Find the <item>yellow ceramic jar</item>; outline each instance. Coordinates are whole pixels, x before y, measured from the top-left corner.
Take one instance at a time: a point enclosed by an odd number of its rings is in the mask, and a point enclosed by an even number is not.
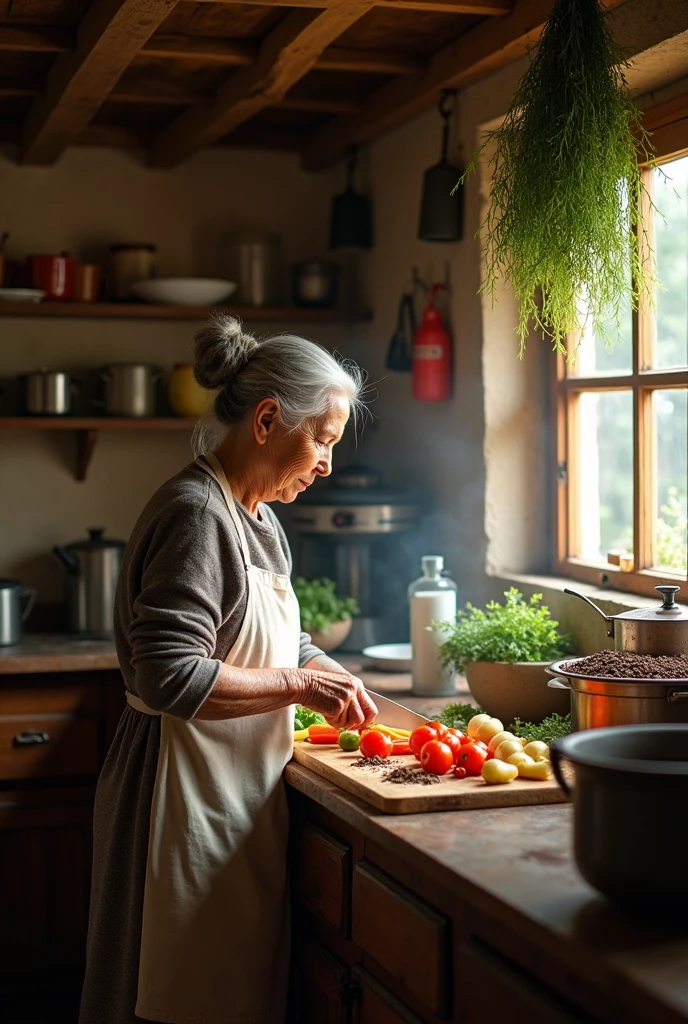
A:
[[[190,417],[201,416],[210,409],[214,398],[214,393],[203,388],[195,381],[192,364],[176,364],[168,376],[168,399],[171,407],[176,414],[180,416]]]

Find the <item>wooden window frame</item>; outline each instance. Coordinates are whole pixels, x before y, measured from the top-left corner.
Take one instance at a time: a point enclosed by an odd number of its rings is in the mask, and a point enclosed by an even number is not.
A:
[[[556,442],[553,448],[553,571],[559,575],[605,587],[656,597],[654,588],[658,582],[686,581],[688,574],[642,568],[652,563],[652,521],[656,487],[654,479],[652,400],[653,391],[688,387],[688,366],[677,369],[652,369],[655,337],[655,321],[649,297],[643,297],[633,318],[633,357],[631,373],[590,377],[566,376],[566,358],[560,354],[552,362],[553,419],[552,426]],[[633,391],[633,453],[634,565],[639,568],[629,572],[610,564],[593,562],[570,555],[570,550],[580,550],[574,542],[578,533],[579,475],[577,471],[578,399],[582,393]],[[688,93],[645,112],[643,123],[651,133],[657,162],[664,163],[688,155]],[[643,165],[642,172],[647,186],[651,182],[651,167]]]

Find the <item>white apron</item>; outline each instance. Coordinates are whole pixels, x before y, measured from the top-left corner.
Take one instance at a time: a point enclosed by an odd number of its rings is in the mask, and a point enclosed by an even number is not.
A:
[[[185,721],[163,714],[151,819],[145,886],[136,1016],[171,1024],[284,1024],[289,956],[289,912],[287,878],[288,817],[282,773],[292,754],[294,707],[225,721]],[[210,454],[207,464],[198,462],[220,485],[239,536],[247,577],[248,598],[244,621],[225,663],[245,667],[297,667],[300,632],[298,603],[288,578],[251,565],[245,533],[227,481],[218,460]],[[146,713],[155,714],[130,693],[128,703]]]

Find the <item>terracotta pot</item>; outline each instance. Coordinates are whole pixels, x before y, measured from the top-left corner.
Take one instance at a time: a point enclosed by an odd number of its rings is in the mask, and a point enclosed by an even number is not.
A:
[[[201,387],[196,381],[193,374],[193,364],[176,364],[168,377],[168,399],[171,407],[178,416],[193,417],[201,416],[209,410],[215,397],[215,393]]]
[[[554,690],[548,687],[549,678],[545,671],[549,666],[550,662],[532,663],[481,662],[470,663],[466,670],[466,678],[472,695],[484,710],[491,715],[498,718],[507,726],[517,717],[524,721],[538,723],[552,713],[567,714],[570,710],[570,695],[564,691]]]
[[[28,265],[32,288],[43,290],[47,300],[69,300],[73,299],[76,261],[66,254],[54,255],[41,254],[28,256]]]
[[[326,653],[336,650],[344,641],[350,633],[352,626],[352,619],[348,619],[339,622],[331,623],[328,634],[315,630],[310,633],[313,644],[318,647]]]

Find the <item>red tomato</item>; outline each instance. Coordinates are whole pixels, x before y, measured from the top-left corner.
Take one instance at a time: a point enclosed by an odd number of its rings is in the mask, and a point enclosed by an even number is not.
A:
[[[451,728],[447,731],[456,737],[462,741],[465,737],[464,733],[458,728]]]
[[[363,733],[360,740],[359,749],[360,754],[365,757],[380,756],[382,759],[388,757],[393,751],[393,742],[390,737],[376,730],[370,730]]]
[[[431,740],[423,746],[421,753],[421,766],[426,773],[431,773],[439,775],[444,775],[452,768],[453,762],[453,751],[449,746],[440,740]]]
[[[467,775],[474,776],[480,776],[483,765],[487,757],[487,746],[478,742],[471,741],[471,742],[463,745],[460,752],[457,767],[463,767],[466,771]]]
[[[423,746],[427,743],[437,738],[437,730],[430,725],[425,725],[417,728],[412,732],[409,741],[409,745],[413,754],[420,760],[420,754]]]
[[[429,722],[431,728],[434,728],[437,732],[439,736],[442,736],[448,732],[448,727],[436,720]]]
[[[461,779],[462,778],[466,778],[468,774],[464,766],[454,766],[453,773],[454,777]]]
[[[452,752],[455,765],[458,761],[458,760],[461,749],[461,740],[449,730],[448,732],[441,736],[441,742],[449,746]]]

